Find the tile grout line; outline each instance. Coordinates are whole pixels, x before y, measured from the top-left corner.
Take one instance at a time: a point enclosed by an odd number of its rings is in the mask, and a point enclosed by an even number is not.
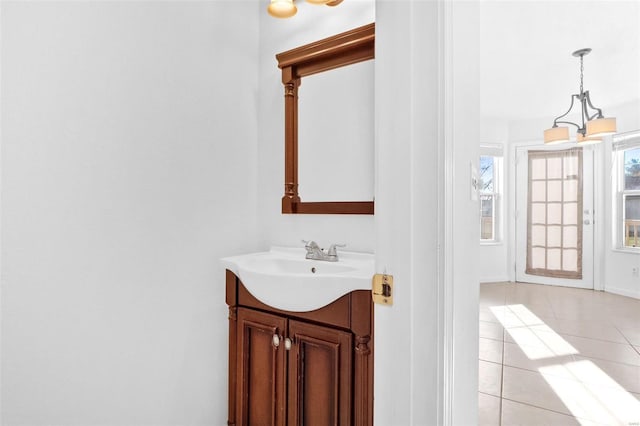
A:
[[[511,399],[509,398],[502,398],[504,399],[511,402],[523,405],[541,410],[546,411],[552,412],[553,413],[563,415],[572,418],[576,420],[583,420],[591,422],[595,422],[592,420],[581,417],[577,417],[572,414],[569,414],[555,410],[535,405],[529,403]]]
[[[634,351],[640,355],[640,351],[627,337],[615,324],[612,324],[613,327],[618,331],[631,347]]]

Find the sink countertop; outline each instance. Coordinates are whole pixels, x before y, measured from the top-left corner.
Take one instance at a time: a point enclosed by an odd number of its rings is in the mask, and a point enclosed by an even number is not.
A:
[[[275,308],[289,311],[300,312],[316,310],[355,290],[370,290],[372,278],[374,274],[374,254],[344,251],[338,251],[339,262],[331,262],[305,259],[306,252],[305,248],[272,247],[270,251],[227,257],[220,260],[222,265],[239,277],[249,292],[260,301]]]

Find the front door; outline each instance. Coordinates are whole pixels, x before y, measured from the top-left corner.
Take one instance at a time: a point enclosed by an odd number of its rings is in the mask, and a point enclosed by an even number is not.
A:
[[[581,148],[563,149],[552,149],[545,147],[521,147],[516,150],[516,281],[593,289],[593,152]]]

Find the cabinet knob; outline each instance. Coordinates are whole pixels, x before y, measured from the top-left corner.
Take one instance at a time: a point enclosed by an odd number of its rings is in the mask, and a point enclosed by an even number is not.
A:
[[[272,343],[275,348],[278,348],[280,343],[280,339],[278,335],[276,334],[274,334],[272,338]]]
[[[292,342],[290,338],[285,338],[285,348],[286,350],[290,350],[292,345]]]

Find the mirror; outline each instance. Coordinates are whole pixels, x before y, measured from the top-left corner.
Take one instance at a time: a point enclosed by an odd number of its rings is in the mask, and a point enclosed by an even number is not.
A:
[[[306,200],[327,201],[373,200],[374,196],[374,102],[374,62],[370,60],[305,77],[303,87],[299,90],[298,109],[298,193],[304,195]]]
[[[374,23],[276,55],[285,90],[285,191],[282,201],[282,213],[305,214],[374,214],[373,187],[373,71],[375,28]],[[305,85],[299,106],[299,93],[303,76]]]

